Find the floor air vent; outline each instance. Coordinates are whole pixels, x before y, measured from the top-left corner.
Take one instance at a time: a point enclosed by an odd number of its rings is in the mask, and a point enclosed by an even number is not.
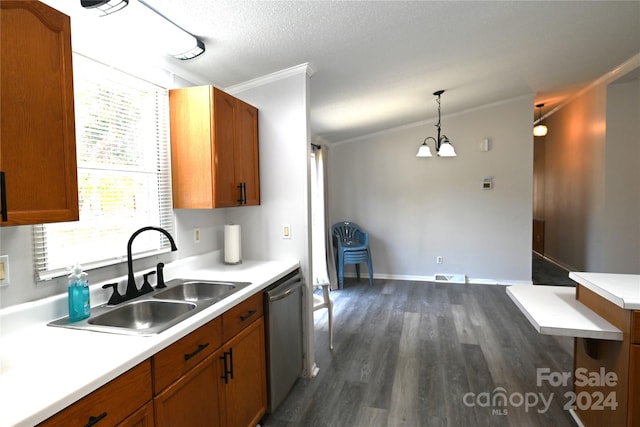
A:
[[[450,283],[454,283],[465,284],[466,282],[466,276],[463,274],[436,274],[434,277],[434,281],[437,282]]]

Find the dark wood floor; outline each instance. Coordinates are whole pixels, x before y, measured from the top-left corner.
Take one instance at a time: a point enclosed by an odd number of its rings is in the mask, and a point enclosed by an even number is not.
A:
[[[537,386],[537,368],[549,368],[551,372],[572,372],[573,339],[539,335],[505,293],[504,286],[446,284],[423,282],[376,280],[372,289],[365,280],[345,279],[345,289],[331,293],[334,303],[334,351],[329,351],[325,309],[316,313],[316,361],[320,371],[315,379],[299,379],[283,404],[262,425],[272,427],[295,426],[519,426],[575,426],[571,416],[563,408],[570,387]],[[506,406],[491,401],[502,392],[508,399]],[[535,404],[534,395],[552,403],[546,410],[542,399]],[[531,404],[527,410],[521,399],[528,399]]]

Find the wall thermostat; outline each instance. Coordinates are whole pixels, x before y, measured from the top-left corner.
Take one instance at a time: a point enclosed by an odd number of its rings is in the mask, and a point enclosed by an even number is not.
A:
[[[482,182],[482,188],[485,190],[489,190],[493,188],[493,178],[484,178]]]

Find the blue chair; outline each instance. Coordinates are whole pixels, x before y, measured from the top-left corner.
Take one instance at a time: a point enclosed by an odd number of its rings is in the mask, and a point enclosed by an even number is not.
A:
[[[335,259],[339,285],[342,290],[344,283],[344,266],[348,264],[355,264],[358,282],[360,279],[360,263],[366,262],[368,266],[369,283],[371,288],[373,281],[373,272],[369,244],[368,233],[362,231],[358,225],[352,222],[345,221],[336,223],[332,227],[333,244],[337,251]]]

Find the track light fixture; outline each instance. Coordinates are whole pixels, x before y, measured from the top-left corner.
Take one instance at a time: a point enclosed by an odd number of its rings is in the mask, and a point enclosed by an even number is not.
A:
[[[456,153],[452,145],[446,135],[441,134],[441,116],[440,105],[441,103],[440,98],[444,90],[439,90],[433,93],[433,95],[437,96],[436,102],[438,103],[438,121],[436,125],[437,129],[437,139],[430,136],[426,138],[421,146],[420,146],[416,157],[433,157],[429,146],[427,143],[428,140],[433,140],[435,143],[435,149],[438,156],[443,157],[455,157]]]

